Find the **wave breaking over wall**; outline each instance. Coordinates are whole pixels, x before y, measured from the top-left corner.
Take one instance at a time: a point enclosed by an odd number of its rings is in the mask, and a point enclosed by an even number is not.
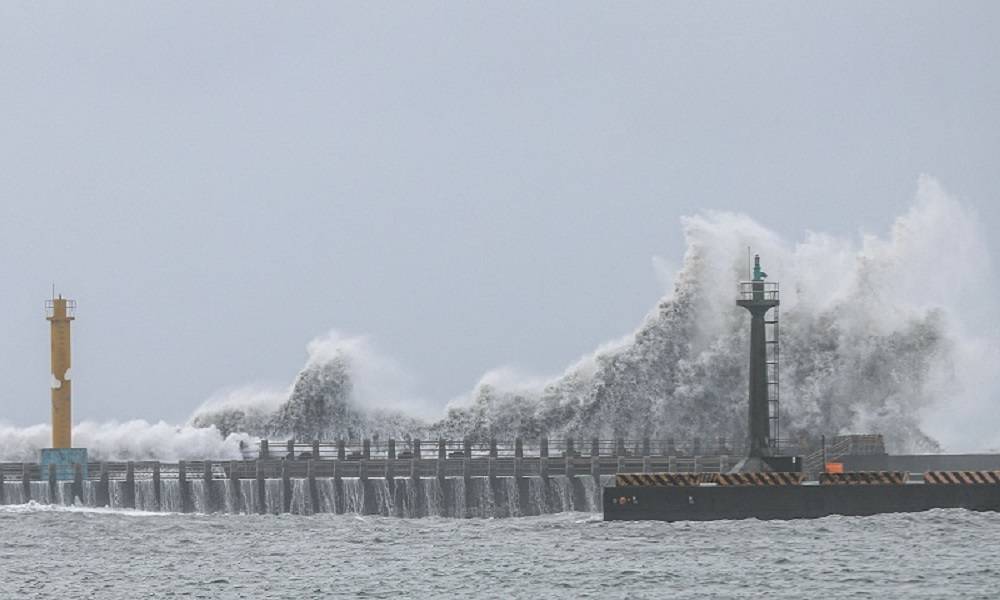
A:
[[[923,176],[913,208],[896,220],[887,236],[842,237],[809,231],[799,242],[789,242],[746,216],[711,211],[682,220],[688,249],[670,290],[631,334],[584,357],[555,377],[527,378],[506,367],[486,374],[468,395],[451,403],[442,417],[429,418],[406,407],[418,403],[402,368],[375,351],[369,339],[331,334],[309,344],[309,359],[288,390],[235,389],[213,398],[197,410],[186,427],[197,430],[215,427],[214,438],[231,447],[247,435],[312,439],[379,437],[465,438],[562,437],[745,438],[746,432],[748,318],[735,304],[736,282],[746,277],[747,246],[761,255],[766,270],[781,284],[781,362],[782,438],[815,439],[819,434],[884,433],[890,452],[996,448],[1000,443],[991,404],[997,385],[996,287],[983,234],[974,214]]]

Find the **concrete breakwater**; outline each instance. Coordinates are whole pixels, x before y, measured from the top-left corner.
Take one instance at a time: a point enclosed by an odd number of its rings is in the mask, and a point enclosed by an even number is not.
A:
[[[342,461],[332,460],[267,460],[220,462],[205,461],[172,463],[147,462],[92,463],[85,472],[79,468],[72,480],[56,480],[55,472],[32,464],[0,463],[0,504],[46,503],[186,513],[303,514],[331,513],[412,517],[435,516],[463,518],[526,516],[567,511],[600,511],[602,489],[617,472],[689,471],[716,472],[732,467],[734,459],[724,456],[683,458],[665,457],[522,458],[516,459],[488,458],[421,460],[409,459]]]

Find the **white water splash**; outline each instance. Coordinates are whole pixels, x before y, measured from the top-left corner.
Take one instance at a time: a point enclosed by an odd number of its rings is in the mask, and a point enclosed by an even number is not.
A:
[[[914,206],[895,221],[887,235],[838,236],[810,231],[797,241],[786,240],[745,215],[709,211],[682,220],[688,247],[671,289],[634,332],[578,360],[559,376],[531,377],[510,366],[488,372],[468,395],[451,402],[443,419],[428,418],[427,403],[418,398],[404,369],[376,350],[369,339],[332,333],[310,342],[308,362],[288,390],[250,387],[226,390],[195,411],[189,427],[90,425],[100,455],[196,458],[193,452],[217,452],[237,446],[231,433],[243,432],[258,436],[292,436],[302,439],[374,436],[527,437],[568,435],[739,438],[745,435],[748,321],[745,312],[735,306],[736,281],[745,278],[747,245],[760,254],[772,279],[782,283],[782,437],[814,438],[821,434],[884,433],[891,451],[979,450],[1000,445],[993,400],[1000,386],[995,366],[1000,358],[996,282],[982,229],[975,213],[947,194],[934,179],[921,177]],[[47,427],[0,428],[0,459],[15,459],[46,443]],[[661,279],[670,260],[654,261]]]
[[[223,436],[215,426],[204,427],[176,426],[161,422],[151,424],[142,420],[119,422],[96,423],[87,421],[80,423],[73,428],[73,442],[76,447],[88,448],[88,458],[93,461],[156,460],[166,461],[212,459],[224,460],[242,458],[240,446],[241,441],[246,445],[254,442],[249,435],[240,433]],[[23,428],[0,425],[0,461],[38,461],[40,449],[51,447],[51,428],[47,425],[39,425]]]

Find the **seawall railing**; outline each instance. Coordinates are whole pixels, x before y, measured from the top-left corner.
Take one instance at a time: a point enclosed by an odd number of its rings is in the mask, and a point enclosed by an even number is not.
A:
[[[553,439],[527,439],[499,440],[495,439],[475,440],[365,439],[328,441],[291,439],[285,440],[264,439],[259,441],[255,458],[286,458],[348,460],[384,458],[432,458],[477,457],[508,458],[572,456],[577,457],[618,457],[671,456],[688,458],[696,456],[746,455],[747,441],[719,437],[711,439],[694,438],[686,440],[645,438],[641,439],[604,439],[594,438],[587,440],[571,438]],[[799,450],[791,441],[782,441],[779,446],[793,453]],[[244,448],[245,459],[254,457],[250,448]]]

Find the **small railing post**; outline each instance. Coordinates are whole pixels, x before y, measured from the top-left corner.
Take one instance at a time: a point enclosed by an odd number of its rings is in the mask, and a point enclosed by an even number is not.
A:
[[[291,459],[296,458],[295,453],[295,443],[294,439],[289,439],[286,443],[286,458]]]
[[[269,459],[269,441],[266,439],[260,439],[260,447],[259,458],[264,459]]]
[[[600,457],[600,442],[598,438],[594,437],[591,441],[591,457]]]
[[[312,444],[312,459],[316,460],[320,459],[320,443],[318,440],[314,440]]]
[[[337,440],[337,456],[338,460],[346,460],[346,445],[344,440]]]
[[[490,439],[489,444],[489,454],[490,458],[498,458],[498,447],[496,439]]]
[[[362,443],[362,455],[365,460],[369,460],[371,457],[371,443],[369,439],[364,439]]]
[[[574,440],[571,436],[565,440],[566,449],[565,447],[565,457],[571,457],[575,456],[575,445]]]
[[[396,459],[396,442],[393,438],[388,440],[387,455],[388,459]]]
[[[540,441],[539,454],[540,458],[547,458],[549,455],[549,446],[548,442],[549,442],[547,437],[543,437]]]
[[[642,457],[647,457],[651,456],[651,442],[650,438],[646,437],[642,439]]]
[[[419,460],[421,457],[421,440],[415,439],[412,443],[412,450],[413,458]]]
[[[514,450],[515,458],[523,458],[523,440],[519,437],[514,439]]]

